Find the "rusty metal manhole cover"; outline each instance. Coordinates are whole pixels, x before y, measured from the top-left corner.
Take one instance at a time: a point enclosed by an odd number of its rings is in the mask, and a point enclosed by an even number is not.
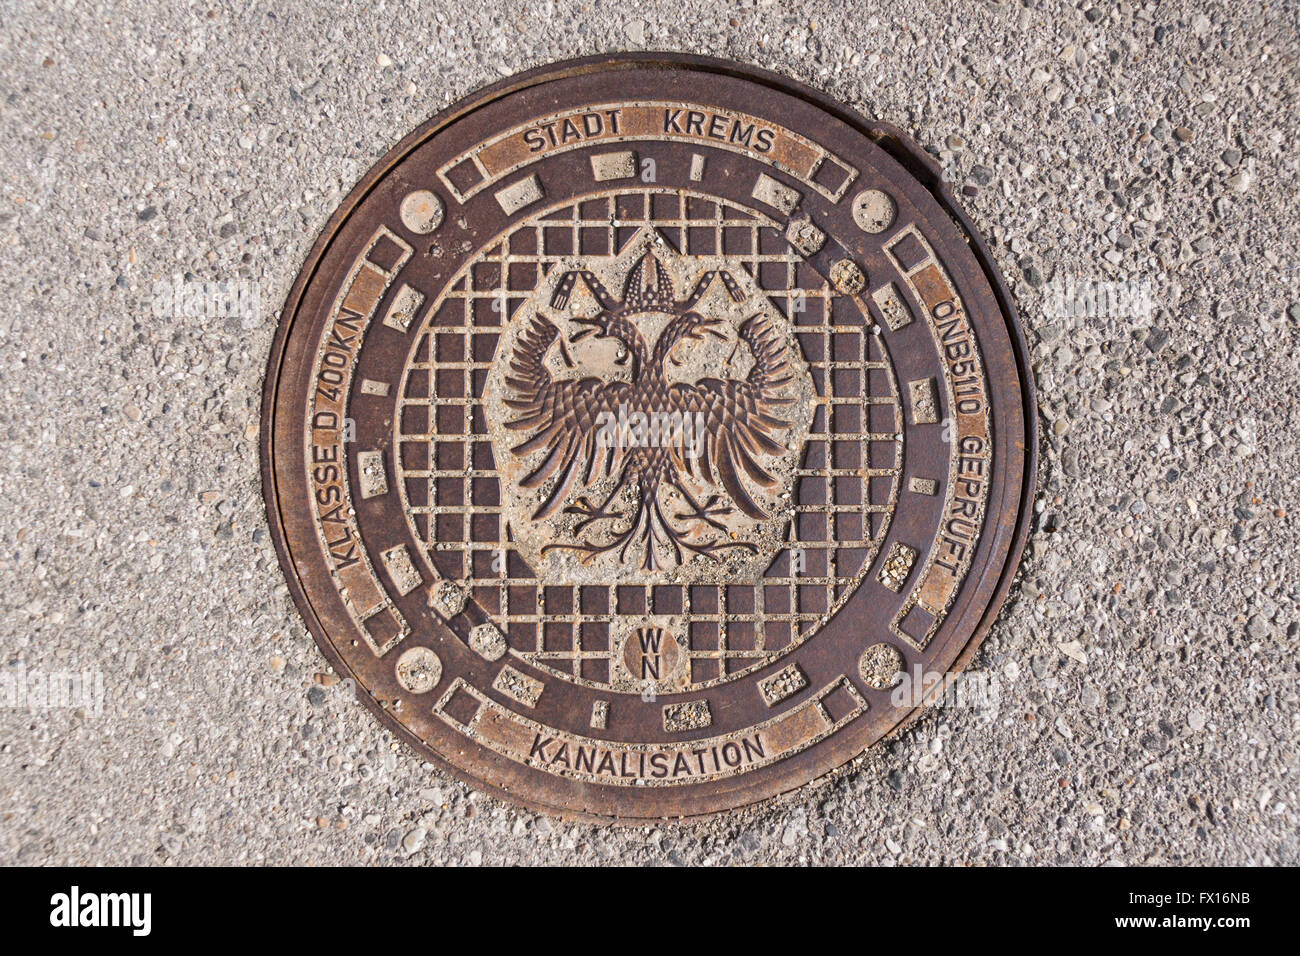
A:
[[[916,712],[890,695],[902,668],[946,673],[963,665],[993,619],[1022,549],[1033,466],[1033,405],[1015,313],[981,243],[938,185],[933,163],[893,129],[869,123],[817,93],[765,72],[709,59],[654,55],[574,61],[509,79],[440,114],[406,139],[367,175],[330,221],[289,296],[268,373],[263,419],[264,486],[279,553],[295,599],[323,652],[388,726],[451,773],[522,803],[571,815],[641,818],[709,813],[777,795],[843,764]]]

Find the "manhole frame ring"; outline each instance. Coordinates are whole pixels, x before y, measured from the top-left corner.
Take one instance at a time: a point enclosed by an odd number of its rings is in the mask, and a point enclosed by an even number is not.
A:
[[[501,80],[466,95],[420,124],[373,165],[340,203],[322,227],[287,294],[268,357],[260,411],[259,451],[263,502],[275,552],[295,606],[318,647],[337,674],[349,679],[354,673],[333,646],[308,597],[287,546],[274,467],[275,398],[279,390],[291,332],[302,299],[341,228],[388,173],[422,143],[482,107],[517,92],[557,80],[592,73],[636,69],[690,70],[746,80],[793,97],[824,111],[870,139],[897,161],[935,200],[969,246],[994,295],[1005,324],[1020,383],[1024,436],[1021,494],[1012,537],[996,583],[979,618],[948,669],[954,675],[967,667],[1003,609],[1019,570],[1030,533],[1037,482],[1039,434],[1035,385],[1020,314],[983,238],[953,194],[936,161],[894,125],[869,119],[824,93],[797,80],[753,65],[695,54],[651,51],[594,55],[551,62]],[[480,779],[434,751],[370,695],[359,690],[356,697],[383,726],[425,759],[467,786],[508,803],[568,821],[637,826],[656,821],[697,820],[739,810],[759,810],[803,789],[811,790],[852,770],[861,752],[816,775],[789,778],[789,787],[726,807],[707,808],[668,815],[613,816],[542,801],[510,791],[506,786]],[[918,705],[901,717],[873,745],[897,736],[915,722],[927,708]]]

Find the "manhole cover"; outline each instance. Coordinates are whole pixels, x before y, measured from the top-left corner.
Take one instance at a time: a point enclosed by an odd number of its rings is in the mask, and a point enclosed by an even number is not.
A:
[[[468,781],[522,803],[572,815],[641,818],[709,813],[773,796],[840,766],[911,716],[923,674],[953,672],[968,659],[1003,599],[1024,539],[1035,438],[1023,346],[1010,303],[981,243],[938,186],[933,163],[892,129],[867,122],[817,93],[767,73],[714,60],[655,55],[571,61],[497,84],[429,121],[374,168],[334,215],[289,296],[269,369],[264,404],[264,486],[279,553],[297,603],[324,653],[377,716],[425,755]]]

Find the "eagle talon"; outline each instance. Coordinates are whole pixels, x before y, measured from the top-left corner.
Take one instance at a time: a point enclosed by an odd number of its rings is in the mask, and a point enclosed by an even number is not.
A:
[[[734,509],[728,505],[720,504],[721,496],[713,494],[701,508],[688,494],[687,499],[694,511],[678,512],[673,516],[679,520],[702,521],[719,531],[726,533],[730,529],[719,521],[713,520],[713,515],[720,518],[728,516],[734,513]]]
[[[599,506],[595,505],[585,495],[564,509],[565,513],[583,516],[583,519],[574,525],[574,534],[579,535],[590,525],[601,520],[615,520],[625,517],[619,512],[607,510],[610,500]]]

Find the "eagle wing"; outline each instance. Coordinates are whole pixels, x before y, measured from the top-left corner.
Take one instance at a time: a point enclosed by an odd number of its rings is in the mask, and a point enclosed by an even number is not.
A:
[[[548,517],[562,504],[579,473],[585,468],[584,482],[589,484],[602,465],[609,475],[620,465],[624,452],[613,443],[598,442],[605,413],[615,413],[620,400],[626,402],[627,382],[605,383],[593,377],[555,382],[544,363],[544,356],[559,334],[555,325],[539,314],[519,336],[505,381],[515,395],[504,402],[521,416],[505,424],[510,430],[533,433],[511,450],[522,458],[541,450],[547,451],[540,464],[520,483],[523,488],[539,487],[557,473],[560,477],[549,495],[532,516],[536,519]]]
[[[760,520],[768,515],[749,493],[741,476],[764,487],[772,487],[777,481],[757,460],[758,454],[779,455],[788,450],[772,437],[790,428],[793,423],[775,415],[780,406],[791,404],[796,400],[785,395],[784,389],[793,379],[786,353],[786,345],[761,313],[748,319],[738,330],[754,357],[754,365],[744,380],[704,378],[692,385],[676,384],[671,390],[676,406],[703,424],[702,434],[697,434],[696,457],[689,456],[683,444],[672,449],[676,467],[694,476],[696,464],[705,480],[720,483],[744,514]]]

